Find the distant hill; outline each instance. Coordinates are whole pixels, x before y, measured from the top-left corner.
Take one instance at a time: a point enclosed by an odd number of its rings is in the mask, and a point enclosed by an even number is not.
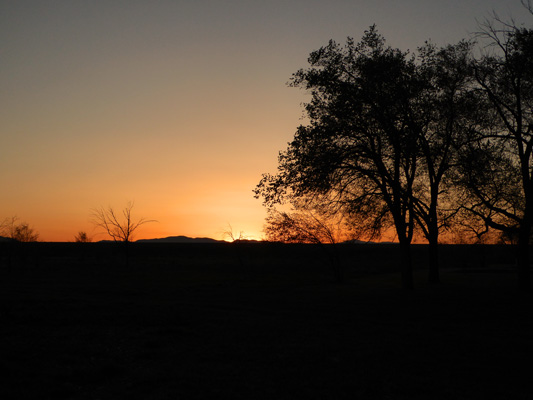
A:
[[[221,241],[209,238],[193,238],[185,236],[171,236],[164,238],[146,239],[142,239],[135,241],[138,243],[217,243]]]
[[[384,244],[388,244],[386,245],[393,244],[398,244],[398,242],[385,241],[381,242],[371,241],[365,241],[354,239],[352,240],[350,240],[342,242],[341,244]]]
[[[364,241],[356,239],[352,239],[350,240],[349,240],[341,242],[341,244],[373,244],[376,242],[370,241]]]

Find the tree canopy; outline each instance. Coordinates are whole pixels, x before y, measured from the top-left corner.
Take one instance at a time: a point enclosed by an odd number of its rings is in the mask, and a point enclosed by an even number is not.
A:
[[[293,140],[280,155],[277,174],[264,174],[254,192],[269,207],[282,203],[319,204],[356,221],[357,229],[370,237],[377,237],[385,230],[393,228],[402,249],[401,268],[404,288],[412,288],[410,245],[416,232],[426,237],[430,245],[430,282],[438,283],[438,252],[439,234],[462,218],[463,225],[478,220],[489,229],[517,232],[522,248],[528,248],[533,216],[533,31],[507,24],[500,31],[488,23],[483,34],[495,50],[475,57],[473,41],[464,41],[439,48],[428,42],[414,54],[389,47],[373,25],[357,43],[350,37],[343,46],[333,41],[310,54],[308,68],[299,70],[293,76],[289,85],[309,91],[311,99],[304,107],[309,123],[298,127]],[[520,252],[523,288],[528,287],[529,277],[526,273],[527,256],[525,250]]]
[[[309,90],[312,98],[305,107],[310,123],[299,127],[287,150],[279,154],[278,175],[264,175],[256,190],[256,195],[264,198],[267,205],[292,199],[311,198],[315,201],[328,202],[333,207],[358,218],[361,228],[378,235],[382,230],[393,226],[402,249],[402,274],[404,287],[413,287],[409,247],[414,234],[416,218],[414,209],[418,179],[421,173],[419,138],[428,117],[420,114],[425,108],[420,104],[428,85],[416,64],[414,55],[387,46],[384,39],[373,26],[365,34],[359,44],[349,37],[344,47],[332,41],[327,46],[312,53],[309,59],[310,68],[300,70],[293,75],[292,85]]]

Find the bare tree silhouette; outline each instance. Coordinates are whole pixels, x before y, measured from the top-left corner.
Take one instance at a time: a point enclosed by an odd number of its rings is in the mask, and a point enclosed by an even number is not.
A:
[[[227,239],[231,241],[232,247],[233,245],[237,256],[238,263],[243,271],[245,267],[244,256],[244,250],[243,246],[249,238],[245,234],[242,230],[237,234],[233,229],[232,225],[228,223],[226,229],[222,233],[223,239]]]
[[[12,218],[5,219],[0,226],[2,230],[2,234],[16,241],[21,242],[34,242],[38,241],[39,235],[28,223],[24,222],[18,223],[18,217],[10,217]]]
[[[154,220],[147,220],[143,218],[136,220],[134,220],[132,216],[133,202],[130,202],[122,209],[121,216],[111,207],[106,208],[102,207],[93,209],[92,216],[93,223],[97,226],[104,229],[107,234],[115,241],[127,243],[131,241],[136,230],[142,225],[151,222],[157,222]]]
[[[88,236],[88,234],[84,231],[79,231],[75,236],[75,242],[80,243],[85,243],[92,242],[92,238]]]
[[[231,242],[235,242],[244,241],[250,239],[245,235],[244,231],[239,231],[238,235],[233,229],[232,225],[228,223],[226,228],[222,233],[222,235],[223,239],[227,239],[231,241]]]

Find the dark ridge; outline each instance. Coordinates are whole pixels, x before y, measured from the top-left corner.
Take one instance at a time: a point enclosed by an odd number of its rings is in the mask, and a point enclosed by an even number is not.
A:
[[[172,236],[164,238],[146,239],[137,240],[136,243],[217,243],[221,241],[213,239],[204,237],[200,238],[193,238],[185,236]]]

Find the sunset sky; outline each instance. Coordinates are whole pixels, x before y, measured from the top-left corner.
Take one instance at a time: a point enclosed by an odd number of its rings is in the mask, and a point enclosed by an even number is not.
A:
[[[285,85],[294,71],[306,66],[309,53],[333,39],[343,43],[348,35],[358,40],[374,22],[392,46],[413,50],[429,39],[440,45],[458,41],[476,30],[476,25],[494,10],[502,17],[514,16],[519,23],[524,13],[519,0],[350,0],[281,0],[172,0],[64,0],[0,0],[0,187],[0,219],[15,215],[35,228],[43,241],[72,241],[79,230],[86,231],[97,240],[107,238],[90,223],[91,208],[111,206],[118,210],[134,200],[133,215],[159,221],[141,227],[135,239],[181,235],[221,238],[228,225],[250,237],[261,238],[265,213],[260,200],[254,199],[252,191],[264,172],[275,172],[278,152],[284,149],[302,120],[302,102],[309,99],[304,92]]]

